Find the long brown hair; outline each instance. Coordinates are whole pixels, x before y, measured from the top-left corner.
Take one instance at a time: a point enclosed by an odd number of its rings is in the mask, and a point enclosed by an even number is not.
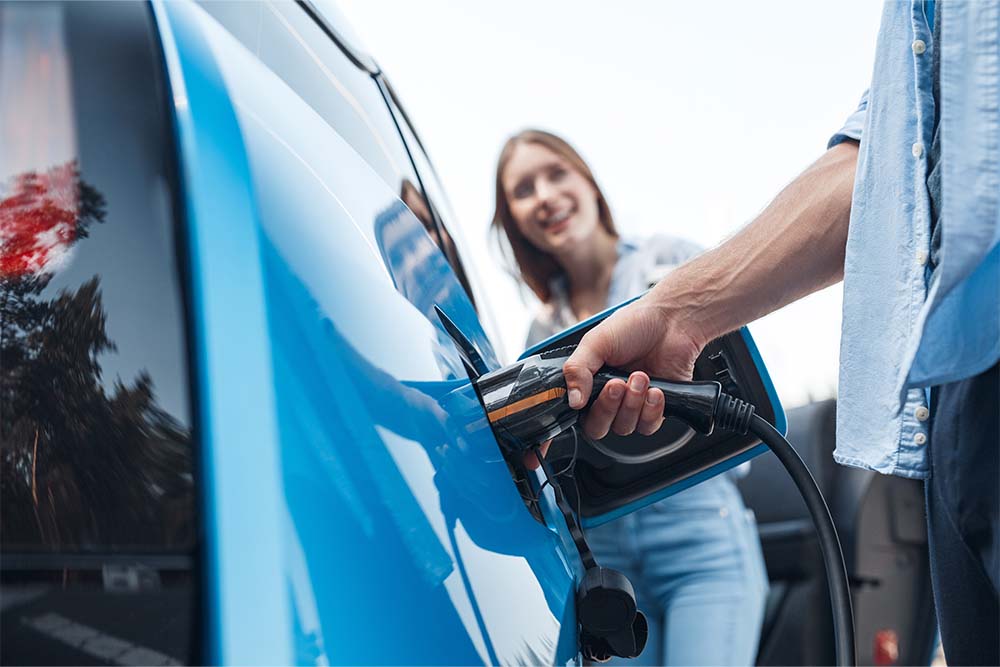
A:
[[[551,254],[537,248],[520,232],[512,215],[502,183],[502,173],[519,143],[535,143],[543,146],[564,159],[590,182],[596,192],[599,220],[603,228],[615,238],[619,237],[608,203],[591,170],[577,151],[565,140],[551,133],[537,129],[525,129],[508,139],[501,150],[496,169],[495,196],[495,211],[491,225],[497,244],[510,272],[525,283],[543,303],[548,303],[552,296],[549,283],[563,270]]]

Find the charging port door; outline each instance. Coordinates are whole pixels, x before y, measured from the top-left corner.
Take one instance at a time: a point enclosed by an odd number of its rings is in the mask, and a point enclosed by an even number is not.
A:
[[[754,436],[720,432],[705,436],[674,419],[667,419],[659,431],[649,437],[637,433],[623,437],[612,433],[599,441],[589,440],[578,428],[576,444],[572,432],[564,433],[554,441],[547,457],[553,467],[560,470],[571,464],[575,455],[575,475],[560,483],[572,506],[579,507],[580,520],[584,527],[599,525],[667,497],[738,465],[767,450]],[[711,342],[696,361],[694,379],[720,381],[724,391],[756,406],[756,412],[782,432],[786,431],[785,415],[749,331],[743,328]],[[525,351],[521,358],[578,343],[585,334],[619,307],[607,310]]]

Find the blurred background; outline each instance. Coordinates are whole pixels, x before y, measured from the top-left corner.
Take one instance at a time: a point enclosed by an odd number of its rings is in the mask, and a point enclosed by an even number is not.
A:
[[[464,258],[486,275],[501,330],[501,355],[509,362],[520,353],[535,301],[505,274],[488,229],[494,207],[494,171],[499,149],[508,136],[527,126],[551,130],[569,139],[592,166],[624,236],[642,237],[660,232],[686,237],[706,247],[716,245],[749,221],[779,190],[825,150],[827,140],[854,109],[871,76],[881,4],[870,0],[817,1],[777,0],[714,2],[627,2],[510,0],[492,4],[447,1],[342,0],[341,7],[399,94],[442,179],[472,255]],[[842,289],[838,284],[755,323],[751,327],[785,408],[836,395]]]

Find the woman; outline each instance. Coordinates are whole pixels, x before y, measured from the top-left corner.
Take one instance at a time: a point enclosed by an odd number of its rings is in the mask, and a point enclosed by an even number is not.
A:
[[[694,665],[749,665],[754,663],[767,590],[767,580],[753,516],[745,508],[730,475],[720,475],[620,519],[587,531],[590,544],[601,565],[623,571],[635,586],[639,605],[650,618],[650,638],[642,657],[626,664]],[[499,241],[506,239],[515,273],[543,304],[531,326],[527,342],[529,346],[650,287],[671,269],[699,251],[692,243],[661,234],[639,242],[620,240],[608,204],[587,164],[565,140],[541,130],[525,130],[508,140],[501,151],[496,174],[496,207],[492,225]],[[626,399],[644,394],[644,375],[636,374],[623,389]],[[629,432],[636,425],[614,424],[615,431]]]

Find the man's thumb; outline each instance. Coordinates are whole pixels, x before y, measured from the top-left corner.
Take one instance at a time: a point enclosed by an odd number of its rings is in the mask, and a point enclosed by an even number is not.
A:
[[[599,369],[605,365],[605,356],[599,343],[588,333],[581,341],[577,348],[563,365],[563,369],[568,391],[568,402],[571,408],[576,409],[584,408],[591,393],[593,384],[593,376]]]

